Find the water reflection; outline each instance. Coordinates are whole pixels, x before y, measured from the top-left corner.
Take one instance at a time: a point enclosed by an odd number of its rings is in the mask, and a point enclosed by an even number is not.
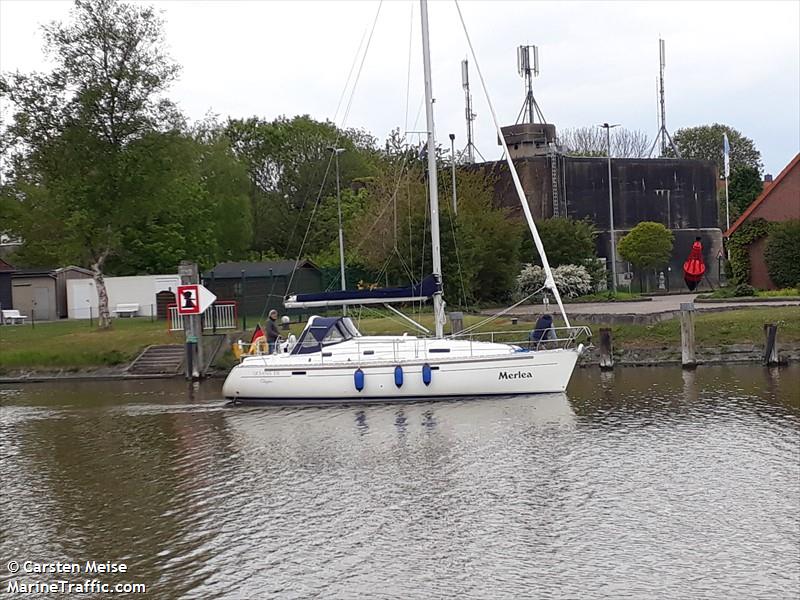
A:
[[[0,559],[75,560],[126,560],[132,574],[124,579],[147,583],[152,596],[162,598],[424,597],[493,598],[548,597],[772,598],[796,596],[800,580],[800,406],[796,386],[800,370],[736,366],[696,369],[625,369],[607,373],[578,370],[568,394],[367,407],[228,407],[220,401],[218,381],[190,387],[182,382],[66,383],[62,385],[0,386]],[[2,569],[0,583],[11,576]]]

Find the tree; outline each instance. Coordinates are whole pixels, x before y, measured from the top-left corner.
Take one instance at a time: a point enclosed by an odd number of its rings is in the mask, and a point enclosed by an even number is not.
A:
[[[757,169],[746,166],[741,166],[733,170],[729,182],[729,201],[732,215],[739,215],[759,196],[763,189],[763,183]]]
[[[12,123],[5,133],[11,141],[12,178],[18,200],[25,205],[24,213],[41,216],[40,224],[27,218],[23,228],[26,245],[39,239],[39,247],[52,256],[81,256],[91,268],[98,293],[100,327],[111,326],[104,276],[105,263],[122,249],[126,231],[135,217],[153,207],[156,200],[141,193],[143,176],[140,169],[153,145],[161,142],[151,134],[175,130],[182,122],[176,109],[162,95],[179,70],[163,53],[163,23],[151,7],[126,4],[113,0],[76,0],[70,23],[54,23],[44,28],[46,49],[56,64],[51,74],[13,74],[0,80],[0,91],[16,108]]]
[[[549,263],[553,267],[571,264],[585,266],[596,259],[595,241],[597,232],[592,223],[587,220],[576,220],[566,217],[556,217],[536,222],[537,228],[547,253]],[[535,263],[541,265],[541,260],[534,246],[531,236],[527,236],[522,246],[522,260],[534,259]]]
[[[559,137],[560,141],[567,149],[568,154],[574,156],[597,157],[605,157],[608,153],[608,141],[604,130],[596,126],[586,126],[574,128],[568,128],[561,131]],[[641,158],[647,156],[650,145],[647,134],[639,130],[630,130],[623,128],[612,128],[610,137],[612,157],[621,158]]]
[[[708,160],[715,163],[721,175],[724,171],[723,134],[727,133],[730,150],[729,162],[732,173],[743,166],[755,169],[760,176],[763,169],[760,152],[755,146],[754,142],[735,129],[726,125],[715,123],[713,124],[680,129],[675,132],[673,139],[682,157],[686,159]],[[674,156],[672,149],[668,147],[667,152],[669,156]]]
[[[502,300],[511,294],[518,268],[520,242],[523,230],[520,221],[508,217],[507,211],[493,208],[491,183],[481,173],[457,170],[458,214],[453,216],[449,199],[449,179],[442,172],[439,209],[441,250],[445,297],[450,304],[465,306],[475,301]],[[386,273],[390,283],[405,284],[411,279],[420,279],[430,272],[432,262],[427,184],[421,164],[415,162],[398,171],[395,164],[388,164],[384,170],[367,183],[364,211],[349,223],[346,238],[359,241],[347,247],[349,265],[355,262],[374,272]]]
[[[340,179],[342,188],[346,188],[356,179],[369,176],[375,172],[378,159],[374,138],[362,130],[341,131],[333,123],[317,121],[306,115],[292,118],[281,117],[270,122],[259,118],[229,120],[225,128],[234,152],[247,166],[250,178],[250,199],[253,218],[252,249],[262,254],[271,252],[281,256],[296,257],[305,239],[304,254],[313,254],[326,247],[336,232],[314,227],[305,235],[308,224],[319,203],[335,202],[336,192],[335,166],[330,148],[335,146],[346,150],[339,156]]]
[[[671,255],[673,244],[673,233],[662,224],[654,222],[641,222],[619,241],[617,248],[620,256],[640,270],[660,268],[667,263]]]

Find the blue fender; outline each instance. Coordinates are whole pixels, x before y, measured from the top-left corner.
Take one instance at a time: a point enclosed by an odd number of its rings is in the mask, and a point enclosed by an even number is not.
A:
[[[365,381],[365,376],[363,370],[359,367],[354,373],[354,383],[356,390],[360,392],[364,389]]]
[[[431,383],[432,377],[432,370],[430,365],[426,363],[422,368],[422,376],[423,382],[427,387]]]
[[[394,380],[395,384],[399,389],[403,384],[403,368],[399,365],[395,367],[394,374]]]

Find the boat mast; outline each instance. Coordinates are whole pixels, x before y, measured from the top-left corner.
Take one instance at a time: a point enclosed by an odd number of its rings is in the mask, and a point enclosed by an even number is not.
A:
[[[433,303],[435,323],[435,336],[439,338],[443,337],[444,311],[441,281],[442,277],[438,204],[438,187],[433,105],[427,5],[427,0],[420,0],[421,26],[422,38],[427,134],[428,178],[430,200],[433,273],[440,284],[433,297]]]

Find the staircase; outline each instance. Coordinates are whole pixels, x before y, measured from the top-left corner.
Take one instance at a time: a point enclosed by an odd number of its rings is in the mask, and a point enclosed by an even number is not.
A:
[[[127,369],[128,374],[143,375],[168,375],[177,374],[183,364],[185,356],[185,350],[184,345],[156,345],[147,347],[133,362]]]

